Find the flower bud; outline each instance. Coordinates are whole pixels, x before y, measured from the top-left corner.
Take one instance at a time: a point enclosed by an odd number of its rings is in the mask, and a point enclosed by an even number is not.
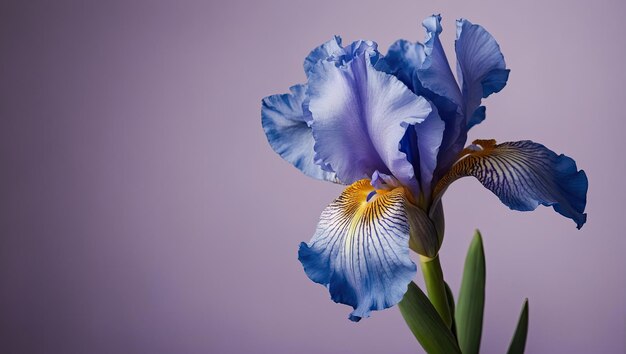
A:
[[[444,226],[443,209],[440,202],[431,208],[431,212],[427,214],[424,210],[408,201],[406,201],[405,207],[410,228],[410,235],[409,246],[412,250],[421,255],[430,258],[436,256],[441,245],[443,238]]]

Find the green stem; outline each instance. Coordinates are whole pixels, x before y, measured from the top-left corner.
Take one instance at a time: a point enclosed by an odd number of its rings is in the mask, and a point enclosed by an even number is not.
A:
[[[419,257],[422,271],[424,277],[429,299],[443,320],[446,325],[450,328],[452,321],[452,317],[446,292],[446,288],[438,255],[433,258],[430,258],[422,256]]]

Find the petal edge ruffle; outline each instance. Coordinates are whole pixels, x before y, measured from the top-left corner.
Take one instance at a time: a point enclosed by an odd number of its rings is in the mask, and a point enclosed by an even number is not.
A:
[[[309,108],[313,117],[311,125],[315,142],[316,161],[320,164],[329,165],[343,183],[352,183],[363,178],[370,178],[375,171],[394,176],[404,185],[414,190],[418,188],[413,167],[399,148],[400,141],[409,125],[422,122],[431,111],[431,106],[427,100],[416,95],[394,76],[375,69],[371,62],[372,52],[359,50],[354,58],[339,67],[335,62],[327,61],[320,62],[312,71],[309,78]]]
[[[262,125],[269,143],[273,150],[290,163],[307,175],[314,178],[338,183],[335,172],[325,170],[314,162],[314,141],[312,131],[307,124],[303,107],[306,89],[306,85],[296,85],[290,88],[291,93],[268,96],[262,100],[261,114],[262,118]]]
[[[365,179],[357,182],[345,189],[341,195],[323,211],[315,234],[309,243],[301,243],[298,254],[307,276],[312,280],[328,287],[332,299],[336,302],[352,306],[354,310],[348,318],[353,321],[358,321],[364,317],[369,317],[371,311],[385,309],[398,303],[406,292],[408,284],[416,273],[416,266],[409,256],[409,237],[410,227],[405,208],[406,199],[403,188],[398,188],[388,191],[383,190],[375,191],[369,180]]]
[[[493,192],[503,203],[513,210],[524,211],[534,210],[538,205],[552,206],[558,213],[573,220],[579,229],[585,224],[587,216],[584,212],[588,185],[587,176],[583,170],[578,170],[574,160],[562,154],[558,155],[541,144],[526,140],[496,144],[495,140],[476,140],[473,145],[465,150],[466,156],[457,162],[446,176],[440,180],[435,191],[439,197],[454,180],[466,176],[474,176],[487,188]]]

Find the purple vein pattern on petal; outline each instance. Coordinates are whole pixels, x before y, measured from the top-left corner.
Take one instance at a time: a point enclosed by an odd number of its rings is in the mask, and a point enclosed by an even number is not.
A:
[[[384,309],[395,305],[400,301],[407,290],[407,285],[416,274],[416,266],[412,261],[409,253],[410,223],[405,206],[407,201],[403,187],[377,193],[371,201],[368,197],[374,190],[367,179],[363,179],[346,188],[343,193],[322,212],[315,234],[309,243],[301,243],[298,254],[298,258],[302,264],[307,275],[310,279],[327,287],[333,301],[352,306],[354,310],[349,317],[353,322],[370,316],[371,311]]]
[[[339,66],[334,62],[322,61],[312,69],[309,79],[309,108],[313,116],[312,127],[315,140],[316,161],[330,165],[342,182],[351,183],[363,178],[368,178],[377,170],[382,173],[393,175],[404,185],[417,187],[413,168],[405,154],[399,150],[400,141],[409,125],[422,122],[432,110],[427,100],[414,94],[401,82],[393,76],[377,70],[372,66],[371,59],[376,53],[369,51],[358,52],[349,62]]]
[[[448,174],[440,181],[436,193],[440,194],[452,181],[465,176],[474,176],[487,188],[497,195],[502,202],[513,210],[526,211],[534,210],[538,205],[552,206],[558,213],[575,221],[577,228],[581,228],[586,221],[587,216],[584,212],[588,185],[587,177],[584,171],[578,169],[574,160],[563,154],[558,155],[541,144],[526,140],[496,144],[495,140],[476,140],[469,150],[468,155],[455,164]]]

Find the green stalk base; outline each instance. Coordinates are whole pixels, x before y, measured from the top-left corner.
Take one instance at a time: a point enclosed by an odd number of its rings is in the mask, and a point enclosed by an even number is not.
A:
[[[446,325],[450,328],[452,323],[452,316],[449,305],[441,266],[438,255],[433,258],[431,258],[420,256],[420,263],[426,286],[429,299],[443,320]]]

